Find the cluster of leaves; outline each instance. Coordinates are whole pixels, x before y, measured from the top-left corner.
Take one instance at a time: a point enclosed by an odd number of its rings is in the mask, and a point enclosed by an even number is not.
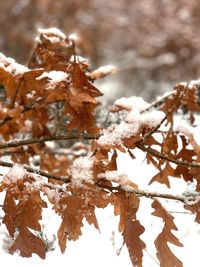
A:
[[[133,266],[142,266],[143,251],[146,245],[140,237],[146,229],[137,218],[137,212],[140,205],[140,196],[148,197],[152,201],[153,215],[162,219],[164,223],[163,231],[156,237],[155,242],[157,253],[161,266],[183,266],[181,262],[170,250],[168,242],[178,246],[183,246],[171,230],[177,230],[172,217],[157,198],[163,198],[174,199],[183,202],[184,206],[196,215],[196,222],[200,222],[199,205],[200,201],[199,162],[199,146],[192,132],[193,127],[196,122],[196,114],[200,111],[199,98],[199,82],[183,83],[178,84],[171,92],[150,105],[143,103],[144,108],[138,107],[136,111],[137,104],[133,98],[116,102],[110,111],[117,116],[123,115],[123,119],[104,129],[104,123],[97,123],[95,111],[99,103],[96,98],[103,94],[94,86],[93,81],[109,72],[106,68],[91,72],[87,61],[76,54],[74,43],[56,28],[41,31],[28,67],[17,64],[13,59],[0,55],[0,82],[3,86],[2,91],[3,96],[0,106],[0,132],[1,136],[0,151],[0,166],[9,168],[8,173],[1,176],[0,192],[6,192],[2,208],[4,212],[3,222],[6,226],[12,241],[8,250],[11,254],[19,250],[21,256],[30,257],[34,252],[43,259],[47,250],[44,240],[37,233],[41,232],[42,209],[47,208],[50,201],[54,211],[61,217],[62,221],[57,233],[58,241],[61,251],[65,251],[68,240],[77,240],[81,234],[84,219],[98,229],[98,223],[95,213],[95,208],[105,208],[108,204],[112,204],[114,208],[114,214],[120,216],[119,228],[129,252]],[[137,185],[126,176],[117,173],[117,158],[119,153],[127,153],[134,160],[135,149],[139,149],[146,153],[147,163],[153,165],[157,170],[157,174],[152,177],[148,184],[155,182],[164,184],[170,188],[170,175],[187,181],[196,181],[196,190],[194,194],[179,196],[139,190]],[[175,127],[174,118],[183,114],[190,125],[188,128]],[[11,162],[4,161],[9,155]],[[48,201],[44,202],[44,196],[48,197]],[[159,119],[155,119],[155,115],[159,115]]]

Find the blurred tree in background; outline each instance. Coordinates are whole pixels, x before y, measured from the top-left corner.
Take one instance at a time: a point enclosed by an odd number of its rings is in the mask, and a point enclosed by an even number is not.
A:
[[[199,76],[200,54],[200,19],[199,12],[200,8],[198,0],[139,0],[86,0],[62,0],[58,1],[46,0],[8,0],[4,1],[0,1],[0,51],[14,58],[23,64],[30,54],[33,47],[33,41],[37,28],[57,27],[64,31],[66,34],[77,33],[79,37],[77,41],[83,55],[91,59],[93,65],[97,67],[103,64],[116,64],[120,70],[112,79],[112,86],[116,96],[122,95],[142,95],[148,100],[153,98],[158,92],[162,92],[169,89],[174,83],[185,80],[197,79]]]

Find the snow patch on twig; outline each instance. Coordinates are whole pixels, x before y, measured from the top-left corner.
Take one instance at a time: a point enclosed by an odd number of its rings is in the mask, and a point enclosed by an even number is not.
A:
[[[116,101],[115,104],[118,107],[120,107],[129,111],[124,121],[117,125],[115,125],[101,131],[102,136],[98,139],[98,143],[103,146],[104,145],[108,145],[121,144],[122,140],[138,134],[140,130],[143,125],[147,126],[151,128],[155,127],[160,124],[165,115],[162,111],[153,110],[146,112],[140,112],[149,106],[147,102],[145,102],[142,98],[138,97],[133,97],[129,98],[122,98]]]

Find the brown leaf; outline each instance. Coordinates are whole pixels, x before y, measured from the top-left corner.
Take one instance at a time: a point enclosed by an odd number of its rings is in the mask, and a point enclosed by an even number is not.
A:
[[[171,132],[168,132],[167,135],[163,141],[161,153],[166,154],[170,156],[174,156],[173,155],[171,152],[173,151],[175,155],[177,154],[178,146],[177,135]]]
[[[41,214],[42,212],[42,208],[46,207],[46,203],[42,200],[38,191],[33,191],[29,192],[24,185],[24,182],[29,182],[24,179],[18,180],[14,188],[12,184],[7,189],[6,196],[4,201],[3,208],[5,215],[3,219],[3,222],[6,226],[11,237],[14,238],[14,243],[10,246],[9,251],[12,253],[17,250],[20,250],[21,256],[26,257],[31,257],[33,252],[34,253],[38,254],[41,258],[45,258],[45,245],[41,239],[31,233],[28,229],[29,228],[36,231],[41,231],[41,228],[39,222],[42,218]],[[18,200],[18,204],[14,203]]]
[[[170,188],[169,177],[170,176],[175,176],[174,171],[174,170],[171,166],[169,162],[168,161],[163,169],[162,169],[154,176],[153,177],[150,181],[149,184],[151,184],[156,181],[160,183],[164,184],[169,188]]]
[[[199,203],[195,203],[194,205],[186,205],[185,203],[184,207],[185,209],[190,211],[197,216],[195,218],[195,222],[196,222],[200,224],[200,202],[197,202]]]
[[[83,204],[81,200],[77,197],[72,195],[73,196],[69,196],[61,198],[59,202],[60,208],[59,213],[61,214],[62,218],[62,222],[59,229],[57,234],[58,238],[59,245],[62,253],[64,253],[66,248],[66,244],[67,240],[77,240],[81,234],[81,228],[83,225],[82,221],[86,212],[86,207],[81,206]]]
[[[134,220],[135,218],[136,213],[139,207],[139,198],[136,196],[137,195],[125,193],[120,192],[113,194],[115,195],[115,199],[113,203],[114,205],[114,214],[117,215],[115,216],[120,215],[119,230],[121,232],[123,232],[125,228],[126,224],[128,220]]]
[[[145,229],[140,223],[138,220],[132,221],[133,220],[128,220],[127,222],[123,233],[124,241],[128,249],[130,258],[133,265],[133,266],[142,267],[143,249],[145,249],[146,246],[144,242],[140,239],[140,235],[145,231]]]
[[[15,223],[15,219],[17,215],[17,205],[15,203],[14,199],[12,195],[8,190],[6,193],[6,194],[3,206],[3,210],[5,214],[5,215],[2,222],[3,223],[5,224],[11,237],[13,237],[15,232],[16,227]]]
[[[46,208],[47,206],[45,202],[41,199],[40,194],[38,191],[34,191],[36,192],[31,192],[31,194],[27,194],[27,199],[25,195],[24,199],[20,200],[18,205],[17,206],[18,211],[17,212],[15,219],[15,223],[17,227],[23,228],[28,227],[32,229],[37,231],[41,231],[41,227],[38,221],[42,219],[41,212],[42,214],[42,208]]]
[[[160,262],[160,266],[163,267],[175,267],[173,266],[179,267],[183,267],[182,263],[171,251],[168,246],[168,242],[181,247],[183,246],[177,238],[173,235],[172,230],[178,230],[176,226],[173,221],[174,217],[168,213],[162,205],[156,199],[152,204],[152,208],[156,209],[155,210],[152,214],[153,215],[161,218],[164,222],[164,227],[162,231],[158,236],[155,241],[155,245],[157,250],[157,254],[156,254]]]
[[[38,237],[34,235],[26,228],[23,228],[19,230],[19,234],[9,249],[10,254],[11,253],[13,253],[17,250],[19,250],[22,257],[31,257],[33,253],[37,254],[39,256],[43,259],[45,259],[45,255],[46,249],[44,242]]]
[[[181,150],[179,152],[176,156],[176,158],[181,160],[191,162],[193,161],[193,157],[196,155],[194,151],[194,150],[189,149],[188,146],[189,144],[185,136],[181,135],[180,138],[181,138],[182,146]],[[189,167],[178,165],[177,165],[175,169],[175,171],[174,175],[178,177],[183,177],[185,181],[192,181],[193,179],[193,174]]]
[[[91,226],[92,223],[95,227],[95,228],[99,230],[99,227],[97,219],[94,210],[95,212],[95,207],[91,205],[88,205],[88,209],[85,217],[87,221]]]

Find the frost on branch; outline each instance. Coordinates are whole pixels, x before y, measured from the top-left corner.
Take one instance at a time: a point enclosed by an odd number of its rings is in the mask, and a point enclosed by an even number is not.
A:
[[[0,103],[0,166],[9,168],[6,174],[2,173],[0,192],[6,192],[2,207],[4,214],[2,222],[6,227],[12,242],[7,250],[11,253],[18,251],[22,257],[30,257],[34,253],[44,258],[47,250],[45,242],[38,233],[41,231],[42,210],[50,205],[61,220],[57,233],[58,242],[61,252],[64,253],[70,240],[76,241],[82,234],[82,228],[85,221],[99,230],[98,220],[95,213],[97,208],[105,208],[110,204],[114,207],[114,216],[119,216],[119,231],[128,250],[133,266],[143,266],[143,252],[146,247],[142,234],[150,229],[144,227],[143,222],[149,218],[138,218],[138,211],[141,206],[140,197],[153,199],[154,216],[161,218],[164,224],[162,231],[154,240],[161,267],[183,266],[181,262],[170,249],[168,242],[178,246],[183,246],[172,231],[178,230],[171,215],[156,198],[175,200],[183,203],[185,209],[195,214],[195,222],[200,222],[200,204],[199,200],[200,184],[200,150],[198,138],[199,121],[198,116],[200,111],[199,98],[199,80],[188,83],[178,83],[172,91],[164,94],[151,104],[138,97],[120,98],[105,112],[98,99],[102,94],[94,85],[93,81],[117,70],[112,66],[107,66],[91,71],[88,60],[78,55],[73,37],[68,38],[59,29],[51,28],[41,30],[27,68],[0,53],[0,83],[3,87],[3,96]],[[121,153],[126,153],[134,161],[138,161],[138,149],[142,151],[142,165],[155,168],[154,174],[148,179],[144,172],[142,178],[149,188],[145,190],[133,180],[135,172],[144,171],[139,168],[132,168],[133,174],[126,175],[127,166],[124,161],[124,168],[120,173],[118,167]],[[172,177],[176,177],[177,184],[181,181],[186,183],[191,182],[196,186],[192,192],[187,190],[181,195],[175,195],[171,182]],[[168,194],[151,190],[151,186],[157,182],[168,188]],[[108,113],[107,117],[99,115],[95,110],[99,106],[103,114]]]

